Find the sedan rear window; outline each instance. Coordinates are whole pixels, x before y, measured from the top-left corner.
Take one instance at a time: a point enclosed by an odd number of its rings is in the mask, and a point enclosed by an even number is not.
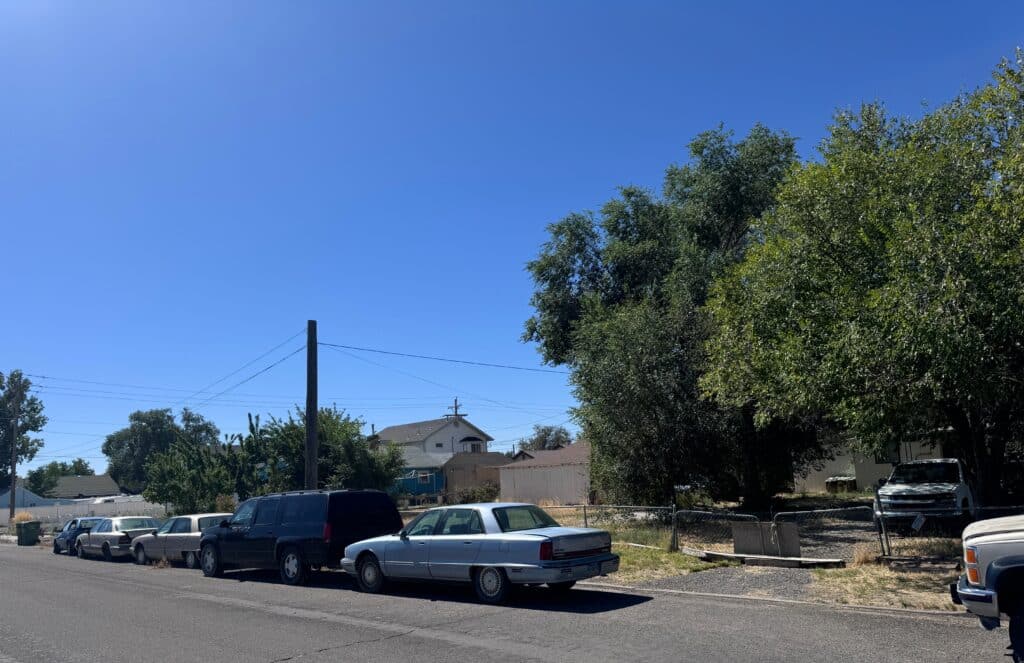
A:
[[[135,529],[150,528],[156,528],[160,527],[159,521],[151,518],[124,518],[120,520],[119,527],[119,531],[123,531]]]
[[[503,532],[510,532],[551,527],[558,527],[559,525],[553,518],[541,509],[533,505],[521,505],[523,506],[504,507],[494,508],[493,514]]]

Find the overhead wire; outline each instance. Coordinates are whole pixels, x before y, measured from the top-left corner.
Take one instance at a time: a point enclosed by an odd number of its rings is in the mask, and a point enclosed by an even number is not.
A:
[[[393,351],[323,342],[317,344],[329,347],[403,357],[482,367],[506,369],[533,372],[569,375],[567,371],[552,369],[520,366],[450,358]]]

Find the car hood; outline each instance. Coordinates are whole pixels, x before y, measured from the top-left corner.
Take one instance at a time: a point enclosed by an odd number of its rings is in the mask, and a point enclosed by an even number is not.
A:
[[[963,532],[963,538],[965,542],[984,536],[1004,534],[1017,534],[1024,533],[1024,515],[1019,516],[1012,516],[983,520],[972,523],[965,528]]]
[[[913,484],[891,483],[880,488],[878,492],[881,497],[888,497],[904,495],[928,495],[955,492],[961,484],[953,483],[917,483]]]

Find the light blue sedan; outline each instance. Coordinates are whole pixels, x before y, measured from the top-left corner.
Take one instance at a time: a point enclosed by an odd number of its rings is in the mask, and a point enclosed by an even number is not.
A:
[[[380,592],[388,579],[472,582],[480,601],[497,604],[506,598],[511,585],[546,585],[552,590],[567,591],[579,580],[617,572],[620,558],[611,552],[611,536],[606,530],[561,527],[551,516],[535,505],[518,503],[489,503],[442,507],[426,511],[396,534],[361,541],[345,548],[342,568],[355,578],[360,590],[372,593]]]

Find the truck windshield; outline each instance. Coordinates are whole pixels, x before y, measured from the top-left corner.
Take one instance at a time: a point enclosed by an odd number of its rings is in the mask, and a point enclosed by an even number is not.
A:
[[[961,479],[957,463],[921,463],[919,464],[903,464],[896,467],[890,479],[890,483],[916,484],[923,483],[959,483]]]
[[[509,532],[552,527],[559,527],[558,523],[549,515],[541,509],[532,505],[495,508],[493,514],[503,532]]]

